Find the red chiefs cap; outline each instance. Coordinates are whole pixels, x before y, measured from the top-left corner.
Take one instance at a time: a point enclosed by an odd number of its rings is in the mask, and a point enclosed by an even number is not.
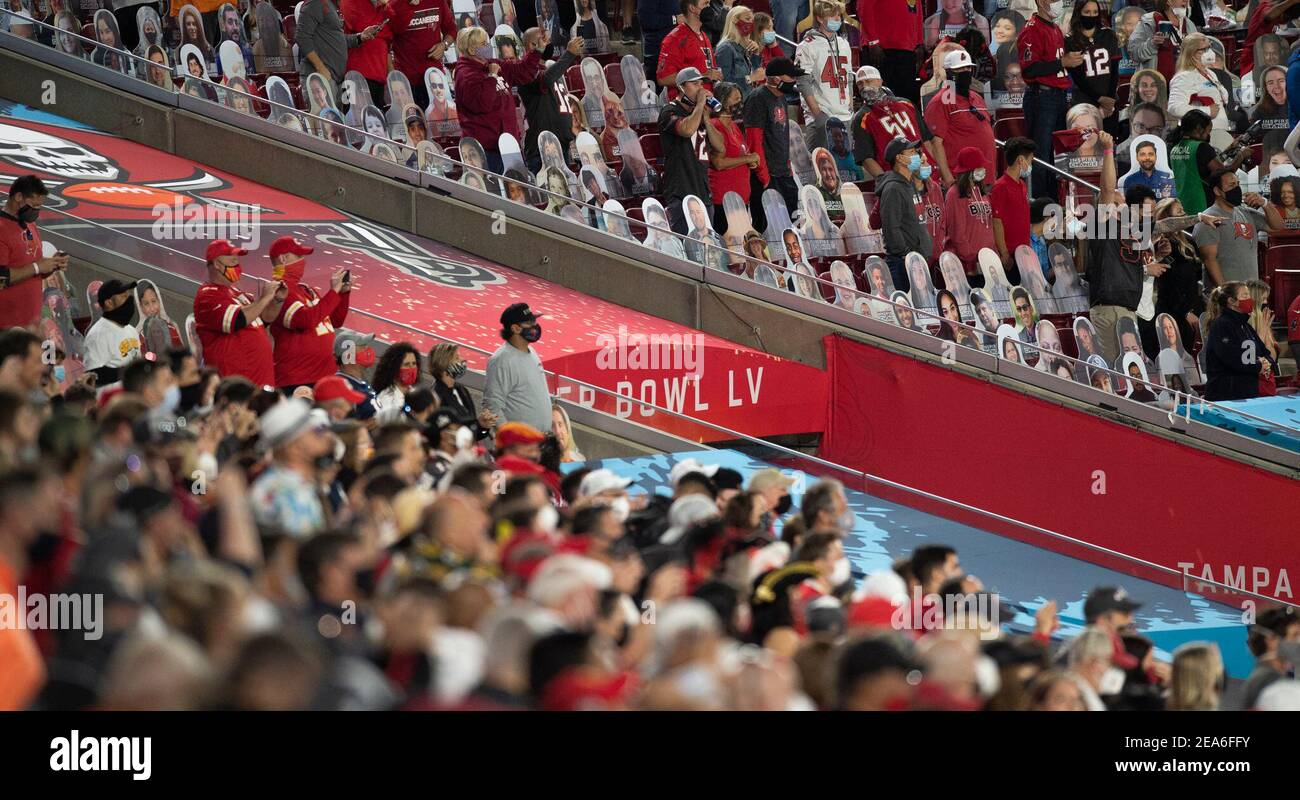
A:
[[[245,249],[239,248],[226,239],[218,239],[210,243],[206,249],[205,258],[207,262],[212,262],[217,258],[230,255],[243,256],[249,252]]]
[[[503,449],[510,446],[521,444],[532,444],[539,443],[545,440],[545,434],[532,426],[519,422],[510,422],[503,425],[497,430],[496,443],[498,447]]]
[[[284,254],[292,254],[302,256],[312,253],[315,249],[301,244],[294,237],[286,235],[278,238],[270,245],[269,256],[272,260]]]
[[[348,383],[343,377],[336,375],[331,375],[318,380],[313,387],[313,395],[316,403],[322,403],[337,399],[343,399],[353,405],[357,404],[365,400],[365,395],[352,389]]]

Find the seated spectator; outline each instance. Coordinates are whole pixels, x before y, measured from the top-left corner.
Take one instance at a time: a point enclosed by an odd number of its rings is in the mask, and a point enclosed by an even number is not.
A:
[[[316,481],[316,459],[330,452],[332,445],[328,433],[327,416],[315,417],[306,403],[297,399],[284,399],[264,413],[261,418],[259,443],[271,456],[270,465],[249,488],[249,502],[258,524],[278,533],[305,540],[325,529],[327,521]]]
[[[337,370],[336,375],[344,379],[352,390],[362,395],[363,399],[357,401],[350,414],[353,418],[364,421],[372,419],[375,414],[374,400],[376,392],[366,378],[376,360],[375,351],[373,347],[374,335],[361,335],[349,332],[342,332],[335,336],[334,354]]]

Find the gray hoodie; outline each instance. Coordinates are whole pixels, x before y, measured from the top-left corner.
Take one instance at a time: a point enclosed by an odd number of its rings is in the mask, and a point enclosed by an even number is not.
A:
[[[910,252],[916,252],[928,257],[933,251],[933,241],[927,229],[917,216],[917,193],[913,182],[892,169],[879,175],[875,183],[885,250],[889,256],[904,257]]]

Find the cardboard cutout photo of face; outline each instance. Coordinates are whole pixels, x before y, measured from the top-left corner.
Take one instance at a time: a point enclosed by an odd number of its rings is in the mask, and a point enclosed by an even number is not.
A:
[[[845,248],[838,229],[830,220],[821,192],[816,186],[804,186],[800,191],[800,199],[804,217],[802,231],[810,249],[810,256],[815,257],[832,257],[845,255]]]
[[[768,245],[769,251],[776,255],[784,252],[784,245],[782,239],[783,232],[792,226],[792,221],[784,200],[780,193],[775,189],[768,189],[763,192],[761,200],[767,222],[767,226],[764,232]]]
[[[220,102],[213,86],[193,77],[187,76],[183,80],[182,87],[182,91],[189,96],[211,102]]]
[[[947,289],[937,291],[936,302],[939,313],[939,338],[954,342],[959,345],[979,349],[979,344],[973,332],[962,323],[960,306],[955,295]]]
[[[1185,363],[1178,353],[1171,349],[1163,349],[1158,354],[1157,363],[1164,383],[1169,391],[1164,393],[1161,400],[1180,401],[1175,395],[1184,395],[1189,399],[1196,396],[1190,387],[1188,375],[1185,371]]]
[[[962,263],[952,252],[942,252],[939,259],[939,267],[944,286],[956,296],[960,305],[962,318],[968,322],[974,322],[973,312],[968,301],[971,288],[968,283]]]
[[[1004,324],[997,328],[997,350],[999,358],[1006,361],[1023,365],[1025,361],[1021,350],[1021,342],[1014,328],[1010,325]]]
[[[1101,356],[1102,352],[1095,328],[1088,319],[1080,317],[1075,319],[1072,325],[1079,361],[1087,361],[1094,356]],[[1103,359],[1102,365],[1106,364]]]
[[[226,93],[226,102],[227,106],[241,113],[251,115],[256,115],[252,88],[244,78],[233,78],[229,81]]]
[[[1035,327],[1036,339],[1038,350],[1038,356],[1037,368],[1041,371],[1049,371],[1055,358],[1063,354],[1063,349],[1058,332],[1053,324],[1048,320],[1040,320]]]
[[[485,185],[485,189],[489,194],[501,195],[501,193],[496,176],[488,171],[485,151],[480,142],[472,137],[462,137],[459,143],[459,157],[463,166],[462,173],[475,172],[479,177],[479,181]]]
[[[218,46],[218,63],[220,67],[220,72],[226,79],[233,78],[246,78],[246,68],[242,52],[236,44],[226,40]]]
[[[128,69],[128,61],[124,51],[117,21],[111,11],[100,10],[93,14],[95,37],[99,45],[94,50],[92,62],[124,74]]]
[[[1177,359],[1177,369],[1172,371],[1187,376],[1191,383],[1201,383],[1198,365],[1184,346],[1178,326],[1174,318],[1165,312],[1156,316],[1155,323],[1160,352],[1158,360],[1160,373],[1167,376],[1172,373],[1165,366],[1164,350],[1173,353]]]
[[[300,132],[306,132],[302,122],[296,113],[281,113],[275,118],[278,125],[287,129]],[[192,79],[186,79],[187,89]]]
[[[611,196],[618,198],[623,197],[622,187],[613,171],[607,166],[598,141],[590,132],[584,131],[576,136],[575,147],[580,165],[584,167],[588,166],[596,170],[601,176]]]
[[[310,111],[315,115],[319,115],[323,109],[335,107],[333,90],[329,80],[321,74],[314,72],[306,76],[304,84]]]
[[[839,193],[841,186],[839,172],[834,158],[826,147],[817,147],[811,153],[817,177],[817,187],[833,194]]]
[[[622,204],[615,200],[607,200],[602,207],[604,212],[604,225],[607,232],[625,240],[636,241],[632,235],[626,216],[626,211]]]
[[[745,233],[743,248],[745,256],[744,263],[744,274],[751,278],[755,278],[757,269],[762,265],[772,263],[772,258],[766,242],[762,235],[753,229]]]
[[[146,76],[149,83],[162,89],[173,91],[174,85],[172,77],[172,69],[165,50],[159,46],[152,46],[146,51],[145,55],[149,62]],[[232,102],[231,98],[235,93],[227,92],[227,103]],[[251,114],[251,103],[244,103],[250,107]],[[236,80],[237,82],[246,85],[246,83]]]
[[[782,244],[781,250],[783,263],[788,268],[792,268],[795,264],[807,262],[807,254],[801,234],[795,228],[787,228],[782,234],[781,240]]]
[[[698,196],[688,195],[682,202],[682,210],[687,222],[689,234],[685,244],[687,259],[714,269],[726,269],[727,257],[721,238],[713,231],[710,216],[709,209]]]
[[[180,43],[182,48],[187,45],[191,45],[197,48],[204,57],[205,61],[213,54],[204,29],[203,17],[194,5],[189,4],[182,6],[177,16],[181,39]]]
[[[559,216],[568,221],[574,224],[588,226],[588,221],[584,216],[582,209],[575,205],[571,204],[562,207],[559,212]]]
[[[781,282],[782,278],[778,275],[776,270],[767,265],[757,265],[754,270],[754,282],[778,289],[784,289]]]
[[[393,163],[398,163],[397,153],[393,146],[388,143],[382,142],[375,145],[371,151],[371,155],[382,160]]]
[[[605,125],[604,107],[602,101],[608,89],[604,76],[602,65],[593,58],[588,57],[583,59],[579,65],[584,87],[583,106],[589,128],[593,130],[602,129]]]
[[[980,333],[979,337],[981,348],[986,352],[996,355],[997,333],[1002,324],[992,303],[981,290],[971,290],[968,294],[969,302],[974,314],[974,325]]]
[[[985,17],[975,11],[970,0],[939,0],[937,11],[924,21],[924,37],[927,48],[933,49],[943,37],[955,37],[966,27],[974,26],[988,42],[990,38],[989,22]]]
[[[582,199],[589,204],[602,207],[605,201],[609,199],[603,179],[596,171],[589,167],[583,167],[579,175],[579,181],[583,191]]]
[[[892,297],[895,291],[890,271],[886,262],[880,256],[870,256],[864,264],[864,272],[870,292],[873,296],[885,299]]]
[[[988,248],[981,248],[977,256],[978,263],[985,283],[984,290],[991,300],[1000,318],[1008,318],[1012,316],[1010,297],[1011,286],[1006,276],[1000,259],[996,252]]]
[[[928,334],[928,330],[922,325],[916,314],[911,301],[907,293],[900,291],[895,291],[890,298],[893,304],[892,309],[895,320],[899,327],[917,332]]]
[[[905,258],[905,266],[911,286],[910,291],[913,307],[932,314],[937,314],[937,293],[935,288],[932,284],[930,270],[925,258],[917,253],[909,253]]]
[[[1027,245],[1021,245],[1016,248],[1014,255],[1017,267],[1021,277],[1021,285],[1029,291],[1033,298],[1035,306],[1043,313],[1050,314],[1058,313],[1055,302],[1035,252]]]
[[[1017,337],[1023,342],[1032,343],[1036,341],[1035,328],[1039,320],[1038,313],[1030,293],[1022,287],[1016,285],[1011,292],[1011,297]]]
[[[1131,165],[1131,169],[1119,179],[1118,184],[1121,192],[1133,185],[1146,185],[1155,192],[1158,200],[1176,196],[1176,189],[1172,171],[1168,161],[1166,143],[1159,137],[1148,133],[1131,138],[1128,151]]]
[[[349,146],[343,123],[342,115],[334,108],[326,108],[321,110],[316,121],[316,126],[318,134],[322,139],[344,147]]]
[[[987,40],[989,43],[990,55],[996,56],[1005,49],[1011,50],[1015,48],[1016,40],[1025,23],[1025,18],[1016,11],[1003,7],[992,15],[990,26],[990,35]]]
[[[501,26],[505,26],[509,28],[518,35],[522,32],[519,31],[518,15],[513,0],[493,0],[493,17],[498,26],[498,33]]]
[[[1168,89],[1166,80],[1161,73],[1154,69],[1140,69],[1134,73],[1130,81],[1130,106],[1134,106],[1140,103],[1152,103],[1161,108],[1168,108]]]
[[[375,145],[388,138],[387,124],[383,112],[374,106],[367,106],[362,113],[362,125],[367,137],[362,149],[368,152],[372,151]]]
[[[829,271],[831,281],[836,285],[835,296],[835,305],[851,311],[858,296],[856,281],[851,270],[845,262],[837,260],[831,263]]]
[[[179,54],[179,62],[177,66],[180,71],[180,77],[190,77],[200,80],[206,79],[208,72],[208,66],[201,51],[197,47],[188,44],[181,47]]]
[[[503,60],[512,60],[520,58],[521,44],[519,35],[509,25],[498,25],[492,34],[491,41],[494,57]]]
[[[789,142],[789,155],[791,159],[791,166],[796,181],[800,187],[817,185],[817,173],[810,153],[805,142],[802,128],[791,119],[788,124]]]
[[[535,0],[534,5],[537,26],[541,28],[548,33],[550,40],[558,45],[565,43],[566,35],[559,16],[556,0]]]
[[[1130,317],[1121,317],[1116,324],[1116,333],[1117,341],[1121,355],[1128,353],[1136,354],[1145,361],[1145,357],[1142,354],[1141,340],[1136,320]]]
[[[873,231],[870,226],[870,210],[860,189],[854,183],[843,183],[840,190],[840,199],[844,213],[844,221],[840,228],[845,249],[848,254],[879,252],[883,251],[883,239],[880,231]],[[874,206],[875,200],[874,194],[871,199]]]
[[[1264,69],[1274,66],[1284,65],[1284,55],[1287,51],[1287,43],[1282,37],[1271,31],[1261,35],[1254,43],[1254,64],[1251,74],[1255,86],[1260,88],[1262,81],[1261,76]]]
[[[659,108],[658,97],[652,84],[645,77],[642,60],[628,53],[620,61],[620,69],[624,82],[625,90],[622,100],[629,124],[634,125],[644,125],[653,123],[658,118]],[[550,2],[553,0],[542,0],[542,2]]]
[[[1024,96],[1027,86],[1022,74],[1016,46],[1002,47],[996,55],[997,71],[990,84],[990,109],[1006,109],[1022,108]]]
[[[1076,269],[1073,256],[1065,246],[1058,243],[1049,246],[1048,255],[1053,274],[1052,294],[1061,313],[1080,313],[1088,310],[1088,290]]]
[[[86,58],[86,52],[79,37],[81,33],[81,25],[75,16],[66,11],[58,14],[55,23],[60,32],[56,38],[56,43],[59,50],[64,53],[82,58]]]
[[[439,69],[430,66],[424,74],[425,87],[429,98],[429,105],[426,111],[426,115],[435,137],[459,136],[461,132],[457,111],[450,82],[446,73]]]
[[[414,148],[420,143],[429,139],[429,133],[423,113],[417,105],[412,103],[402,109],[401,116],[403,120],[402,141]],[[411,166],[414,166],[414,150],[409,153]]]
[[[222,42],[231,42],[237,47],[243,59],[246,72],[254,70],[254,59],[249,37],[245,29],[244,22],[239,10],[232,5],[227,3],[221,6],[217,11],[219,30],[219,37]]]
[[[441,146],[432,141],[419,142],[416,148],[417,154],[417,166],[420,171],[437,176],[446,176],[449,166],[449,162]]]
[[[273,117],[277,117],[281,114],[290,113],[294,108],[293,98],[288,85],[280,76],[270,76],[266,81],[263,87],[267,98],[272,104],[271,113]]]
[[[822,299],[816,281],[816,274],[812,267],[805,262],[795,264],[784,273],[788,290],[802,297],[809,299]]]
[[[610,39],[608,29],[598,14],[596,0],[573,0],[576,12],[576,20],[570,31],[570,38],[582,37],[584,41],[583,51],[590,54],[610,52]]]
[[[254,7],[257,34],[257,38],[252,47],[255,68],[259,73],[292,71],[294,67],[292,49],[282,31],[282,23],[280,15],[271,4],[263,0]]]
[[[619,180],[628,196],[654,193],[657,182],[657,173],[645,158],[636,132],[629,128],[623,128],[617,132],[616,136],[622,160],[622,167]]]
[[[642,205],[643,218],[645,222],[646,234],[643,244],[657,251],[679,259],[686,260],[687,256],[681,239],[671,233],[671,227],[665,210],[660,202],[653,198],[647,198]]]
[[[1153,391],[1143,357],[1139,353],[1127,352],[1122,355],[1116,369],[1126,377],[1124,396],[1139,402],[1154,402],[1156,397]]]
[[[138,8],[136,12],[136,22],[139,39],[136,51],[137,55],[146,55],[149,48],[154,46],[165,47],[162,22],[157,11],[153,6],[146,5]]]
[[[561,208],[570,204],[569,200],[571,196],[567,177],[555,167],[549,166],[544,166],[538,176],[538,185],[547,191],[546,198],[546,212],[558,214]]]
[[[347,135],[350,143],[355,147],[361,147],[364,143],[364,138],[361,132],[364,126],[361,116],[365,108],[374,104],[370,94],[368,83],[360,73],[354,70],[349,70],[344,76],[340,92],[345,103],[351,101],[343,115],[344,119],[348,126],[356,131],[348,130]]]

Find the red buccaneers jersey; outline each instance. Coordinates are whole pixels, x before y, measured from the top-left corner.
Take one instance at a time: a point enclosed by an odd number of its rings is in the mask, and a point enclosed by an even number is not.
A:
[[[921,128],[915,109],[910,102],[899,98],[889,97],[876,103],[868,114],[864,115],[861,123],[864,129],[873,139],[877,161],[883,163],[886,147],[896,137],[901,136],[910,141],[918,141],[921,137]]]

